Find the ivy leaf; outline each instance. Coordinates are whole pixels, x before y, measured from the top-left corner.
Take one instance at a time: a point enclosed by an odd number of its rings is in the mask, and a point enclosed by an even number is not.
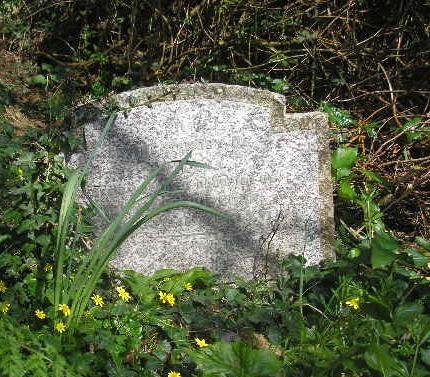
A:
[[[415,127],[419,125],[422,121],[422,119],[418,117],[415,117],[404,124],[400,131],[405,131],[407,139],[409,143],[415,141],[422,139],[425,135],[426,132],[415,131]],[[421,129],[421,131],[426,131],[426,129]]]
[[[399,242],[394,238],[387,233],[382,231],[376,231],[371,243],[371,264],[374,269],[378,268],[382,268],[390,264],[395,260],[396,256],[395,252],[399,246]]]
[[[333,106],[326,102],[322,102],[322,110],[328,114],[330,122],[339,126],[343,128],[346,128],[354,125],[356,123],[355,122],[348,113],[348,112],[341,110]]]
[[[351,169],[355,164],[358,158],[358,149],[349,147],[339,147],[333,152],[332,159],[332,168],[336,171],[336,175],[338,179],[345,177],[351,174]]]
[[[380,124],[373,122],[361,126],[363,127],[363,128],[371,138],[375,138],[377,135],[377,130],[381,127]]]

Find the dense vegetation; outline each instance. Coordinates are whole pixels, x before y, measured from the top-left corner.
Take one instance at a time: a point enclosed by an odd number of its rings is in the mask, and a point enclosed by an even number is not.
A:
[[[207,376],[430,376],[430,209],[429,105],[430,2],[417,0],[306,1],[242,0],[196,1],[4,0],[0,5],[0,344],[0,376]],[[168,270],[147,277],[131,271],[122,273],[104,268],[101,244],[111,251],[125,235],[120,227],[111,226],[98,243],[92,232],[93,209],[79,207],[73,196],[85,176],[66,167],[62,151],[74,149],[81,141],[74,131],[80,120],[70,114],[87,114],[94,103],[114,92],[136,86],[187,81],[227,82],[264,88],[284,94],[288,100],[288,111],[319,109],[327,112],[331,121],[338,260],[308,268],[300,255],[286,259],[278,280],[222,283],[209,270],[193,269],[184,273]]]

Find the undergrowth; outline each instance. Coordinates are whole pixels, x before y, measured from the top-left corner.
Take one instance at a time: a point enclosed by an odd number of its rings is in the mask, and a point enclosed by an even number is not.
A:
[[[418,84],[425,66],[428,2],[384,1],[259,2],[243,0],[212,2],[39,1],[7,0],[0,5],[4,53],[0,77],[0,376],[165,376],[169,377],[214,376],[355,376],[429,376],[430,361],[430,249],[428,220],[429,136],[427,89]],[[290,111],[319,108],[329,115],[333,148],[332,163],[336,210],[337,260],[306,268],[305,259],[295,255],[286,259],[278,279],[225,282],[201,267],[184,272],[162,270],[149,277],[132,271],[120,272],[101,266],[97,273],[85,269],[94,249],[93,210],[73,202],[69,189],[80,181],[64,162],[63,150],[75,148],[80,142],[67,126],[79,104],[91,104],[112,91],[135,85],[203,80],[252,85],[286,94]],[[69,225],[60,232],[61,205],[68,197]],[[116,248],[108,243],[109,252],[100,260],[107,261]],[[59,250],[67,254],[63,264],[59,263]],[[90,278],[91,285],[82,284],[82,276]],[[71,299],[68,292],[85,292]]]
[[[186,376],[340,376],[426,376],[430,362],[430,267],[430,244],[425,238],[417,237],[414,247],[395,238],[386,227],[377,199],[384,182],[377,174],[358,165],[361,156],[357,147],[339,146],[331,159],[338,196],[361,214],[361,228],[354,228],[342,221],[339,228],[337,245],[338,261],[306,268],[304,259],[292,256],[284,261],[282,274],[274,281],[240,281],[223,283],[209,271],[197,267],[184,273],[166,269],[148,277],[132,271],[118,272],[106,270],[103,265],[96,276],[84,271],[93,256],[87,245],[92,244],[91,212],[74,204],[69,189],[80,185],[59,154],[60,146],[75,144],[73,139],[68,143],[68,133],[60,133],[57,129],[43,130],[32,129],[25,135],[17,136],[15,128],[2,116],[0,159],[2,182],[0,222],[1,259],[0,310],[2,331],[0,375],[5,376]],[[78,293],[79,305],[67,295],[80,280],[79,275],[94,280],[84,295]],[[67,256],[60,270],[56,239],[60,239]],[[335,122],[339,122],[339,110],[323,105]],[[66,204],[70,227],[59,220]]]

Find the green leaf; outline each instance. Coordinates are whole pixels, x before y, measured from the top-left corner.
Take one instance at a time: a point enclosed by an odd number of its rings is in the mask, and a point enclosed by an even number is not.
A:
[[[9,235],[0,235],[0,244],[11,238],[11,236]]]
[[[349,147],[339,147],[333,152],[332,157],[332,168],[336,171],[337,179],[350,175],[352,167],[354,166],[358,158],[358,149]]]
[[[403,251],[408,254],[407,255],[410,257],[411,257],[415,266],[422,267],[426,266],[429,262],[430,261],[428,257],[424,255],[415,249],[411,248],[409,248]]]
[[[44,247],[46,247],[50,245],[51,241],[51,236],[49,235],[40,235],[36,237],[35,242],[40,245]]]
[[[244,294],[240,293],[240,292],[238,289],[234,288],[227,288],[225,292],[225,299],[228,300],[226,301],[231,303],[240,304],[238,305],[244,304],[246,297]]]
[[[390,264],[395,260],[396,256],[395,252],[399,246],[399,242],[387,233],[388,232],[379,231],[375,231],[375,235],[371,243],[371,263],[373,268],[382,268]]]
[[[415,117],[404,124],[400,131],[405,131],[408,142],[411,142],[416,141],[421,139],[425,136],[425,132],[421,132],[426,130],[421,129],[420,131],[415,131],[415,127],[420,124],[423,120],[419,117]]]
[[[368,348],[364,355],[364,358],[369,367],[380,372],[385,377],[392,377],[409,376],[408,371],[404,364],[399,361],[392,356],[386,346],[375,344],[371,344]]]
[[[46,86],[47,82],[48,82],[46,76],[42,75],[37,75],[32,77],[28,80],[31,85],[40,86]]]
[[[347,256],[352,259],[357,258],[361,255],[361,249],[356,247],[349,250]]]
[[[351,175],[352,170],[348,168],[338,168],[340,169],[336,169],[336,178],[338,181]]]
[[[429,366],[430,366],[430,349],[421,349],[421,359],[423,362],[425,364]]]
[[[367,133],[370,137],[375,138],[377,135],[377,131],[381,126],[381,125],[377,123],[372,122],[362,126],[363,128]]]
[[[351,182],[348,180],[342,180],[339,187],[338,192],[339,196],[343,199],[348,200],[353,200],[357,198],[357,194],[354,189]]]
[[[41,66],[42,71],[49,73],[53,71],[53,66],[49,64],[46,63],[42,63]]]
[[[387,181],[383,178],[374,172],[372,171],[367,170],[363,170],[362,172],[371,182],[375,182],[380,184],[384,186],[384,187],[388,187],[389,185],[388,181]]]
[[[418,302],[415,302],[411,303],[403,304],[396,309],[395,314],[394,316],[395,320],[403,322],[406,321],[413,321],[418,315],[423,313],[424,311],[424,306]]]
[[[391,321],[391,314],[390,309],[384,301],[379,297],[371,295],[368,295],[365,302],[362,305],[362,311],[372,317],[378,320]]]
[[[271,88],[272,90],[280,93],[284,93],[285,92],[285,88],[289,86],[289,85],[288,81],[280,79],[273,79],[271,84]]]
[[[191,357],[197,364],[199,369],[207,373],[221,376],[238,377],[273,377],[278,376],[282,368],[282,364],[273,353],[267,350],[259,349],[254,349],[247,345],[239,342],[231,343],[220,342],[212,345],[208,348],[203,350],[198,350],[191,353]]]
[[[422,247],[428,251],[430,251],[430,241],[422,237],[417,236],[415,239],[415,241],[418,245]]]
[[[204,268],[197,267],[189,270],[184,273],[179,273],[176,270],[175,273],[168,276],[169,278],[164,281],[160,287],[163,290],[167,292],[177,294],[181,294],[184,290],[185,284],[189,283],[193,286],[197,282],[207,285],[213,280],[213,276],[209,271]],[[153,277],[157,276],[157,277],[161,276],[156,272]]]
[[[326,102],[322,102],[322,110],[328,114],[330,122],[344,128],[352,126],[356,123],[355,122],[347,112],[339,109],[333,106]]]
[[[131,270],[127,270],[123,272],[125,276],[122,279],[127,285],[131,290],[133,295],[139,298],[140,304],[144,304],[148,305],[154,302],[154,298],[155,296],[150,284],[151,279],[147,277],[140,273]]]

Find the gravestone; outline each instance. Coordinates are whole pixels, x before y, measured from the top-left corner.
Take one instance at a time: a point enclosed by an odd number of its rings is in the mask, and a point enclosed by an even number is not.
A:
[[[116,95],[116,100],[121,110],[95,161],[87,181],[87,195],[111,217],[115,215],[137,187],[154,169],[169,161],[180,159],[192,150],[192,160],[207,163],[213,169],[204,169],[187,166],[175,181],[174,187],[183,191],[174,198],[195,201],[229,214],[232,220],[226,221],[194,209],[182,209],[163,214],[145,225],[125,242],[112,264],[120,269],[131,269],[149,274],[163,268],[186,269],[197,266],[204,266],[224,276],[234,274],[249,278],[257,275],[276,273],[280,261],[289,254],[304,255],[309,264],[316,264],[324,259],[333,257],[333,213],[327,119],[323,113],[285,114],[285,97],[268,91],[220,84],[185,84],[181,85],[143,88]],[[101,118],[85,125],[84,129],[87,152],[93,150],[107,121]]]

